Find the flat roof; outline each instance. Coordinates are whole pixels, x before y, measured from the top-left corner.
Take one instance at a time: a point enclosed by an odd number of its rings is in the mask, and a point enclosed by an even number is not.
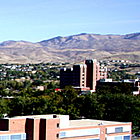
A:
[[[42,118],[51,119],[56,117],[53,117],[54,115],[59,116],[61,115],[53,114],[49,114],[47,115],[34,115],[20,116],[16,116],[9,118],[4,118],[7,119],[24,119],[28,118],[35,119]]]
[[[101,120],[87,119],[83,119],[79,120],[70,120],[69,123],[69,127],[77,127],[82,126],[80,127],[85,126],[92,126],[107,125],[120,124],[124,124],[129,123],[131,122],[124,122],[110,121]]]
[[[92,126],[107,125],[121,124],[125,124],[130,123],[132,122],[126,122],[110,121],[103,120],[87,119],[81,119],[73,120],[69,120],[69,115],[63,115],[53,114],[50,114],[46,115],[35,115],[21,116],[17,116],[10,118],[2,118],[5,119],[24,119],[28,118],[31,119],[29,118],[34,119],[42,119],[40,118],[51,119],[60,118],[60,127],[61,129],[68,128],[79,127]]]

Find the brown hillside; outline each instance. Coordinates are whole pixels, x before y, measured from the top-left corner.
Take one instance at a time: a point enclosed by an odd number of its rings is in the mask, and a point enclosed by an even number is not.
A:
[[[65,37],[58,37],[36,43],[27,42],[23,41],[6,41],[0,44],[0,63],[30,63],[51,62],[78,62],[82,61],[86,58],[93,58],[102,59],[106,58],[115,59],[120,59],[139,60],[140,58],[140,33],[129,34],[125,35],[107,35],[91,34],[87,34],[83,33],[83,34],[76,35]]]

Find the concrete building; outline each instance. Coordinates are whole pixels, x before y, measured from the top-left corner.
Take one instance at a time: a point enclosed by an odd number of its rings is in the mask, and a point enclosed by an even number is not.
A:
[[[73,120],[69,120],[69,115],[55,115],[51,114],[53,115],[46,115],[26,116],[21,116],[17,117],[0,119],[0,140],[54,140],[58,139],[67,140],[131,140],[131,129],[132,125],[131,122],[117,122],[111,121],[97,120],[87,119]]]
[[[74,83],[74,77],[73,68],[64,68],[60,70],[60,88],[63,88],[68,85],[72,85],[73,87]]]
[[[100,79],[107,79],[107,67],[100,67],[99,71],[100,75]]]
[[[86,77],[87,71],[87,67],[84,63],[82,66],[82,64],[80,65],[73,65],[73,68],[64,68],[60,70],[60,88],[63,88],[68,85],[71,85],[75,87],[86,87]]]
[[[88,87],[86,85],[86,81],[87,67],[88,66],[84,65],[80,64],[82,65],[75,65],[73,66],[74,80],[74,86],[77,87]]]
[[[60,70],[60,88],[64,88],[65,86],[70,85],[74,86],[77,89],[89,89],[95,91],[96,89],[96,84],[99,79],[103,79],[107,78],[107,68],[105,67],[100,67],[100,64],[98,63],[96,59],[88,59],[90,60],[85,60],[85,64],[75,65],[73,65],[73,68],[64,68]]]

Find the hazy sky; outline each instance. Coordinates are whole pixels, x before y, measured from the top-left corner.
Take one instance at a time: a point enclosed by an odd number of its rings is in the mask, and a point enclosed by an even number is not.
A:
[[[137,32],[140,32],[140,0],[1,0],[0,9],[0,42],[8,40],[23,40],[27,41],[36,42],[58,36],[67,36],[82,33],[105,34],[125,34]]]

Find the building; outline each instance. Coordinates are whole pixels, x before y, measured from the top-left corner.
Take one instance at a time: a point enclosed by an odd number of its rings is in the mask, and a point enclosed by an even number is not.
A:
[[[100,75],[100,79],[107,79],[107,67],[100,67],[99,71]]]
[[[105,67],[100,67],[100,65],[97,61],[96,59],[88,59],[90,60],[85,60],[85,64],[75,65],[74,64],[72,68],[64,68],[60,70],[60,88],[63,88],[68,85],[71,85],[75,87],[75,89],[85,90],[88,89],[95,91],[96,89],[96,84],[99,79],[103,79],[107,78],[107,68]]]
[[[100,79],[99,66],[100,68],[99,63],[98,64],[96,59],[91,59],[89,60],[85,60],[85,64],[87,65],[87,87],[90,87],[90,89],[95,91],[96,89],[96,81]]]
[[[68,85],[71,85],[75,87],[86,87],[86,75],[87,67],[84,63],[82,66],[82,64],[80,65],[73,65],[73,68],[64,68],[60,70],[60,88],[63,88]]]
[[[74,86],[77,87],[86,87],[86,75],[87,71],[86,73],[87,69],[87,67],[84,63],[84,65],[80,64],[82,65],[75,65],[73,66],[74,80]]]
[[[124,83],[130,86],[131,88],[131,92],[132,90],[131,94],[135,95],[140,94],[140,80],[138,79],[127,79],[120,81],[114,81],[111,79],[101,79],[97,81],[97,85],[96,88],[98,89],[103,86],[107,86],[110,87],[111,90],[113,87],[118,86],[119,87],[121,83]]]
[[[59,139],[66,140],[131,140],[131,131],[132,123],[130,122],[121,122],[107,121],[99,120],[85,119],[73,120],[69,120],[69,115],[56,115],[51,115],[21,116],[10,118],[8,118],[0,119],[0,140],[55,140]]]
[[[62,68],[64,69],[60,69],[60,88],[63,88],[68,85],[72,85],[73,87],[74,83],[74,77],[73,68]]]

